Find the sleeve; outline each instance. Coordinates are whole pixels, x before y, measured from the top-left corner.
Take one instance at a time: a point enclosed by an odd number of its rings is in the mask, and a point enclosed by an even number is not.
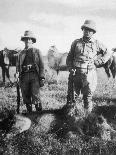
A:
[[[42,55],[40,51],[41,50],[38,50],[39,62],[39,75],[40,79],[45,79],[44,68],[44,63]]]
[[[76,44],[77,42],[77,40],[76,40],[72,42],[71,47],[66,60],[66,65],[69,67],[67,68],[72,68],[73,66],[74,53]]]

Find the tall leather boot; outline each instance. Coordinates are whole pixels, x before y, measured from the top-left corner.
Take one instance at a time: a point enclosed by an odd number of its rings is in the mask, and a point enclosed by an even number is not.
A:
[[[42,110],[42,106],[40,102],[39,104],[35,104],[35,108],[37,112],[41,112]]]

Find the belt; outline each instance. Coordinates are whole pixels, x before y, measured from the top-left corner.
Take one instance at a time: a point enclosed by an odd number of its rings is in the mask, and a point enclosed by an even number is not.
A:
[[[80,70],[91,70],[96,68],[93,67],[82,68],[80,67],[75,67],[75,69]]]
[[[94,63],[89,63],[85,62],[87,63],[78,62],[74,62],[74,66],[77,68],[85,69],[94,68]]]
[[[96,68],[88,68],[90,67],[86,68],[75,67],[75,74],[79,74],[83,73],[81,74],[85,73],[88,74],[88,72],[95,69]]]
[[[36,70],[35,69],[35,65],[29,64],[30,65],[22,66],[22,72],[27,72]]]

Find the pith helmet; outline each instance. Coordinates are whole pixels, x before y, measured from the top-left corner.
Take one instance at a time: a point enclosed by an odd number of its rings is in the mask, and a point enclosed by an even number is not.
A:
[[[23,41],[27,38],[31,38],[34,44],[35,42],[36,44],[36,39],[33,33],[31,32],[33,31],[28,30],[24,32],[24,36],[21,37],[21,41]]]
[[[96,32],[96,25],[94,21],[90,20],[85,20],[84,24],[81,26],[82,31],[84,27],[85,28],[88,28],[94,31],[95,34]]]

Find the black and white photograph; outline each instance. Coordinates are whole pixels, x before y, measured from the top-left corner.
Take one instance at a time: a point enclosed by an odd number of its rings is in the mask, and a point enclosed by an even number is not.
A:
[[[0,155],[116,155],[116,43],[115,39],[116,35],[116,0],[28,0],[0,0]]]

